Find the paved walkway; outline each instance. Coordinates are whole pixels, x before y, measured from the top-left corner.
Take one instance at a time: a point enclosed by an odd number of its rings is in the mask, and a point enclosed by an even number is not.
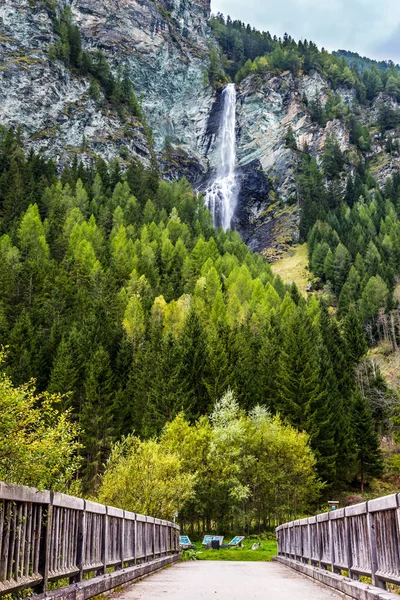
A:
[[[285,566],[272,562],[239,562],[209,561],[188,561],[163,570],[131,586],[115,596],[119,600],[166,600],[170,598],[176,600],[337,600],[345,597],[340,594],[332,591],[324,586],[315,583]]]

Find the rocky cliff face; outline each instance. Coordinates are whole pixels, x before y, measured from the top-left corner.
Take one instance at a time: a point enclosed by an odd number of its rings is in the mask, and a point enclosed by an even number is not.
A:
[[[210,12],[210,0],[57,0],[60,11],[69,4],[82,35],[85,50],[102,50],[115,73],[123,71],[128,73],[142,102],[146,120],[153,130],[155,147],[163,176],[170,179],[185,175],[197,189],[204,190],[217,165],[217,137],[221,113],[221,98],[204,81],[212,35],[207,24]],[[136,156],[145,163],[149,162],[150,151],[142,124],[133,116],[122,115],[108,102],[95,102],[89,95],[90,79],[67,67],[60,61],[49,61],[48,50],[56,39],[51,14],[43,6],[43,0],[2,0],[0,7],[0,125],[23,125],[30,145],[36,150],[40,148],[63,164],[77,154],[87,160],[99,156],[109,161],[116,157]],[[327,135],[334,133],[343,151],[350,150],[348,130],[340,120],[334,119],[323,128],[312,122],[304,98],[313,101],[318,93],[323,104],[331,91],[327,83],[318,73],[296,77],[288,72],[279,75],[250,75],[237,88],[237,136],[238,176],[241,191],[233,224],[254,250],[280,249],[297,240],[299,216],[296,188],[297,153],[286,147],[285,136],[291,126],[299,148],[306,144],[319,160]],[[397,160],[384,153],[381,138],[377,133],[373,141],[374,175],[382,182],[398,167]],[[369,124],[376,119],[380,97],[370,109],[363,110],[359,118]],[[354,100],[354,90],[338,89],[343,101],[351,106]]]
[[[149,0],[72,0],[73,14],[82,31],[87,48],[101,48],[114,68],[125,68],[129,74],[139,95],[143,97],[143,104],[148,122],[154,131],[156,151],[161,151],[167,137],[172,144],[182,146],[184,150],[201,161],[201,142],[213,100],[213,94],[209,87],[204,86],[204,71],[208,65],[207,58],[210,34],[207,24],[210,12],[209,0],[166,0],[161,2]]]
[[[133,81],[138,95],[143,97],[143,107],[149,124],[154,130],[156,151],[161,150],[167,138],[201,164],[204,158],[201,149],[204,133],[213,99],[213,91],[203,84],[203,74],[207,64],[207,51],[210,35],[207,24],[210,9],[208,0],[167,0],[159,3],[148,0],[60,0],[59,7],[71,6],[75,22],[80,26],[85,49],[102,49],[114,71],[125,68]],[[0,124],[11,125],[22,124],[29,137],[28,142],[36,149],[40,147],[63,162],[75,153],[84,150],[87,156],[100,156],[107,160],[119,155],[121,146],[126,147],[131,155],[147,160],[149,151],[143,129],[136,118],[121,119],[113,108],[106,105],[102,107],[89,98],[89,80],[67,69],[61,61],[49,61],[47,54],[50,46],[55,40],[52,21],[46,9],[28,0],[3,0],[0,7]]]
[[[312,122],[309,111],[304,102],[304,96],[311,102],[318,94],[323,104],[327,101],[330,89],[325,80],[317,73],[307,76],[294,77],[289,71],[279,76],[269,75],[248,77],[240,84],[238,92],[238,160],[240,173],[256,172],[250,179],[263,179],[263,185],[256,188],[243,182],[238,214],[237,226],[243,233],[244,238],[254,250],[263,251],[272,247],[282,248],[298,239],[299,208],[296,195],[296,175],[298,154],[285,146],[285,137],[291,126],[299,149],[307,144],[312,154],[320,160],[326,137],[334,133],[343,152],[349,149],[349,133],[343,123],[337,119],[328,122],[324,128]],[[354,98],[350,90],[338,90],[345,103],[351,104]]]

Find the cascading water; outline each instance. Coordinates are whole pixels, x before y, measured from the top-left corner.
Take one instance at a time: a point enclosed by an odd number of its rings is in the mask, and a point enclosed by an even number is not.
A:
[[[218,165],[215,178],[210,186],[205,193],[205,200],[209,209],[213,216],[215,227],[222,226],[225,230],[229,228],[235,211],[238,192],[238,184],[235,177],[236,155],[236,91],[234,83],[231,83],[226,85],[222,92],[222,97],[223,107],[217,147]]]

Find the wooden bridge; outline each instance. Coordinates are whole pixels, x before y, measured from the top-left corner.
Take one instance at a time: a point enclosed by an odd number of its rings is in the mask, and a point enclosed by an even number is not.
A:
[[[171,597],[175,600],[216,598],[233,600],[249,596],[254,600],[326,600],[347,597],[363,600],[398,600],[400,596],[392,592],[400,591],[400,493],[317,516],[284,524],[277,528],[278,554],[274,563],[209,562],[205,561],[181,563],[168,571],[159,570],[179,559],[179,527],[173,523],[60,494],[0,483],[0,596],[31,588],[37,598],[43,596],[60,600],[84,600],[121,586],[127,586],[118,595],[119,600],[155,600]],[[155,571],[160,572],[131,588],[129,583]]]

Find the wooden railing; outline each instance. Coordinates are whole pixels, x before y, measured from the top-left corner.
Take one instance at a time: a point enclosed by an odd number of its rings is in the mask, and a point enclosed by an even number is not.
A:
[[[26,588],[32,588],[37,592],[49,590],[49,582],[67,578],[67,583],[77,583],[88,577],[95,577],[114,569],[121,569],[179,552],[179,527],[174,523],[129,512],[69,496],[0,482],[0,595]]]
[[[357,579],[362,575],[371,577],[373,585],[385,589],[387,582],[400,585],[400,493],[388,496],[318,515],[318,516],[287,523],[277,527],[278,555],[327,569],[329,567],[333,573],[347,573],[350,578]]]

